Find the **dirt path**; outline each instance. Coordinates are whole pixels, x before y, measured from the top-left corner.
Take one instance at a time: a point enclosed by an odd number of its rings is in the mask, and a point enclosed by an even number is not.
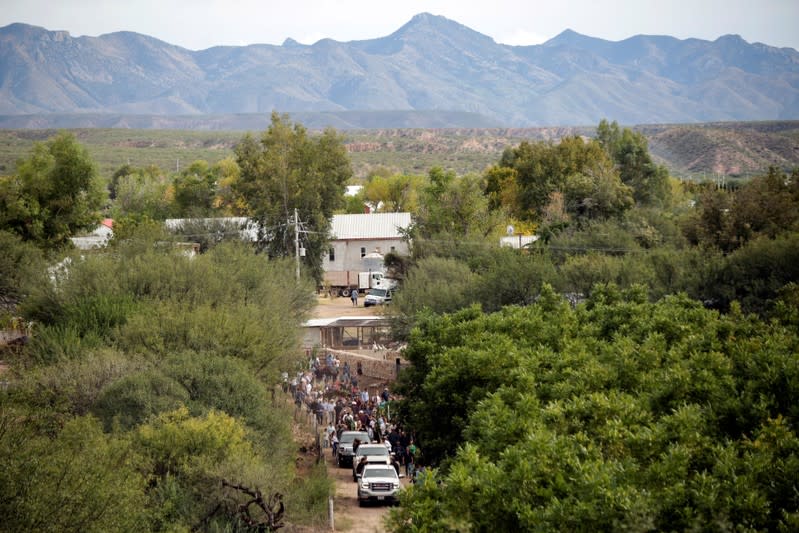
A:
[[[356,485],[352,480],[351,468],[339,468],[333,460],[329,448],[325,452],[325,458],[329,477],[335,481],[334,512],[334,519],[335,531],[351,533],[365,533],[386,532],[382,521],[389,511],[389,506],[372,506],[360,507],[357,500],[357,490]],[[350,298],[338,297],[334,298],[326,297],[318,297],[316,308],[312,314],[313,318],[329,318],[378,315],[382,309],[378,307],[363,308],[363,297],[358,298],[358,306],[353,306]]]
[[[390,507],[383,505],[379,506],[371,505],[364,507],[360,507],[357,500],[357,492],[356,483],[352,481],[352,472],[350,468],[339,468],[332,459],[328,448],[326,458],[326,463],[328,467],[328,474],[335,482],[336,488],[334,502],[335,531],[354,533],[366,533],[385,532],[386,530],[383,524],[383,519],[389,511]]]

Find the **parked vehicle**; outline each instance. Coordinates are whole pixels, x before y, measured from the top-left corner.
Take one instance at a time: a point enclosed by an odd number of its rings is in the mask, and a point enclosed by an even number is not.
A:
[[[369,291],[364,301],[364,307],[367,307],[387,304],[391,302],[393,295],[391,289],[386,289],[376,288]]]
[[[369,444],[370,440],[367,432],[361,431],[345,431],[340,434],[336,457],[338,467],[351,466],[352,464],[354,454],[353,447],[354,442],[357,438],[361,444]]]
[[[392,465],[392,458],[387,447],[381,443],[375,444],[360,445],[353,458],[352,467],[353,481],[357,481],[361,474],[364,466],[368,464],[375,464]]]
[[[383,255],[378,252],[373,252],[361,258],[360,270],[335,270],[325,271],[323,278],[325,286],[329,287],[331,294],[337,294],[341,296],[348,297],[353,289],[358,289],[361,293],[375,288],[392,289],[397,286],[397,281],[386,277]]]
[[[390,465],[374,464],[366,464],[363,469],[362,475],[358,483],[357,494],[359,505],[362,506],[367,502],[381,502],[396,503],[399,490],[400,490],[400,477],[394,467]]]

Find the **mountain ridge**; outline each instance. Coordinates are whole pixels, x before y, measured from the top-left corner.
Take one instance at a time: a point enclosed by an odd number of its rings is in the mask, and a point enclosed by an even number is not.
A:
[[[470,113],[504,126],[591,125],[606,117],[624,123],[682,123],[739,120],[782,120],[799,118],[799,51],[748,42],[733,34],[710,41],[638,34],[621,41],[608,41],[566,30],[541,45],[513,46],[496,43],[492,38],[442,16],[421,13],[384,38],[344,42],[324,38],[307,46],[289,38],[281,45],[216,46],[195,52],[137,32],[121,31],[94,37],[72,37],[69,32],[16,23],[0,28],[0,115],[99,113],[143,115],[214,115],[279,112],[404,111],[448,111]]]

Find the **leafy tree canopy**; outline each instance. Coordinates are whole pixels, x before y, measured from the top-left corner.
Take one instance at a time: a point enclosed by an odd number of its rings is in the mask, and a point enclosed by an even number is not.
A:
[[[497,166],[488,170],[486,174],[486,191],[493,206],[501,205],[507,207],[514,216],[522,220],[540,221],[546,219],[549,204],[554,201],[554,195],[561,194],[565,213],[578,219],[587,218],[605,218],[621,214],[632,206],[632,191],[620,181],[612,162],[596,141],[584,141],[581,137],[566,137],[557,144],[545,142],[523,142],[517,147],[506,150]]]
[[[379,211],[386,212],[416,212],[418,208],[418,197],[425,181],[423,177],[417,176],[396,174],[387,176],[377,175],[371,176],[367,181],[364,187],[364,199]]]
[[[302,224],[301,245],[307,251],[304,260],[312,278],[318,281],[322,278],[322,254],[329,238],[330,220],[335,210],[344,205],[343,195],[345,186],[352,175],[352,168],[341,138],[330,128],[318,137],[309,137],[303,125],[292,123],[288,117],[273,112],[270,125],[257,142],[251,135],[245,136],[235,149],[236,159],[241,173],[238,180],[233,186],[233,190],[246,206],[246,213],[262,225],[261,245],[271,257],[294,256],[294,209]]]
[[[394,531],[412,531],[421,524],[440,531],[662,530],[706,529],[711,524],[742,530],[793,530],[799,525],[799,498],[795,489],[799,473],[799,367],[796,363],[799,341],[796,330],[775,322],[764,323],[735,309],[724,317],[681,295],[650,304],[640,286],[623,292],[612,286],[596,287],[586,304],[572,308],[546,288],[535,305],[507,308],[489,316],[474,308],[443,316],[425,315],[413,331],[406,355],[414,365],[401,375],[401,411],[405,422],[416,430],[425,465],[440,465],[407,491],[390,521]]]
[[[49,141],[35,145],[30,156],[17,164],[17,176],[0,177],[0,228],[14,233],[44,249],[54,249],[68,245],[70,237],[82,230],[93,228],[100,221],[100,210],[105,200],[105,192],[100,182],[94,165],[86,149],[80,145],[71,133],[61,133]]]
[[[646,139],[642,133],[633,131],[628,128],[621,129],[616,121],[609,123],[604,118],[597,127],[597,140],[617,166],[622,182],[632,188],[634,199],[640,205],[668,206],[670,199],[670,189],[668,173],[665,167],[654,163],[649,153]]]
[[[687,238],[691,243],[714,246],[724,251],[729,252],[760,236],[771,238],[799,229],[799,169],[789,175],[773,166],[766,174],[754,178],[739,188],[730,191],[706,185],[700,190],[696,210],[685,218],[683,228]]]

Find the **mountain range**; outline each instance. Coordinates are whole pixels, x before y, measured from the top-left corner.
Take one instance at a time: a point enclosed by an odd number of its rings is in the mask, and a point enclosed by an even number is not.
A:
[[[397,127],[390,117],[413,111],[416,127],[445,127],[450,120],[460,127],[570,125],[595,125],[603,117],[625,124],[799,119],[799,51],[747,42],[737,35],[727,35],[712,41],[640,35],[620,41],[606,41],[567,30],[539,46],[508,46],[444,17],[422,13],[385,38],[346,42],[324,39],[307,46],[288,39],[281,45],[218,46],[196,52],[138,33],[118,32],[95,37],[73,37],[68,33],[17,23],[0,28],[0,114],[26,124],[24,117],[98,116],[180,117],[197,128],[210,127],[211,117],[269,113],[273,110],[291,113],[324,113],[335,127]],[[387,122],[365,126],[362,121],[380,122]],[[435,124],[427,126],[425,116]]]

